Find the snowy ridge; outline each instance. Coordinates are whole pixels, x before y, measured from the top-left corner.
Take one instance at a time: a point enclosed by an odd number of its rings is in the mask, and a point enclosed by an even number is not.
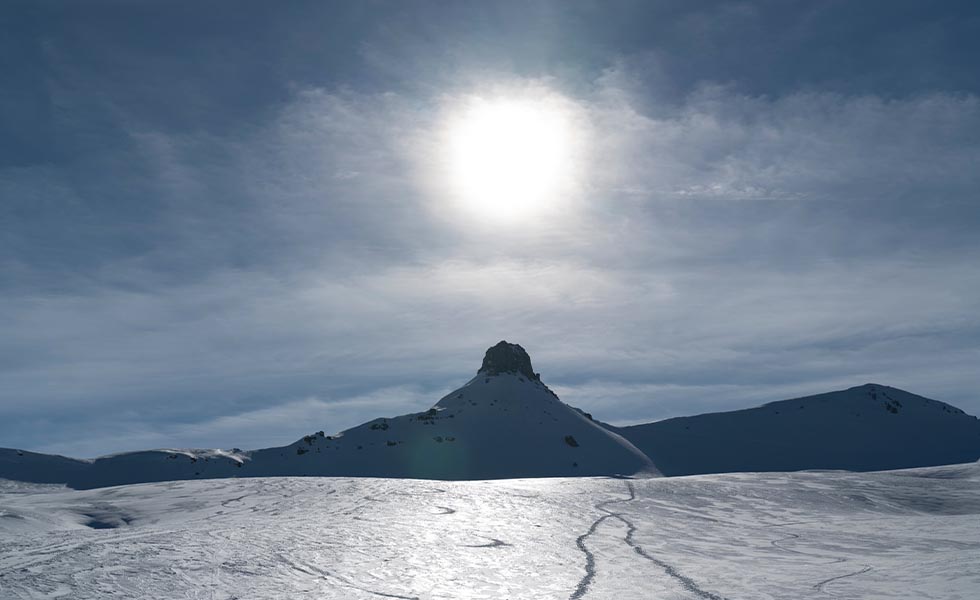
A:
[[[980,459],[980,421],[955,407],[883,385],[869,384],[842,391],[771,403],[751,409],[678,418],[619,429],[593,420],[588,413],[563,403],[533,370],[529,356],[519,345],[502,342],[489,349],[476,376],[424,412],[376,419],[337,434],[313,433],[287,446],[249,451],[167,449],[120,453],[88,461],[0,448],[0,478],[37,483],[62,483],[80,489],[159,481],[238,477],[305,476],[380,477],[454,480],[631,475],[684,475],[708,473],[826,469],[869,471],[973,462]]]
[[[951,405],[880,384],[866,384],[845,390],[769,403],[756,408],[675,418],[657,422],[614,429],[655,460],[663,473],[669,476],[711,473],[824,469],[871,471],[974,462],[980,459],[980,420]]]
[[[38,453],[15,449],[0,448],[0,478],[5,479],[38,483],[65,483],[77,477],[88,468],[92,461]]]

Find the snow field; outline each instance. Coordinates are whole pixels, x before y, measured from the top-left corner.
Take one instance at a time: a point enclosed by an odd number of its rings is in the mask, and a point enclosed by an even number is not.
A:
[[[980,583],[980,464],[876,473],[813,472],[715,475],[665,479],[565,478],[457,482],[363,478],[262,478],[165,482],[82,491],[10,483],[0,486],[0,598],[280,598],[284,599],[431,598],[730,598],[773,599],[796,598],[977,598]]]

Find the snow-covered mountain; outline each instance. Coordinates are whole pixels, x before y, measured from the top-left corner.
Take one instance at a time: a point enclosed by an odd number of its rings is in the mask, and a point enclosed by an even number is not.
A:
[[[364,476],[443,479],[485,479],[564,476],[658,474],[654,464],[628,441],[592,420],[582,412],[563,403],[534,373],[529,356],[521,346],[503,341],[488,350],[477,376],[424,412],[374,420],[332,436],[321,432],[306,436],[289,446],[251,451],[156,450],[118,454],[87,461],[63,459],[61,478],[47,475],[40,455],[19,455],[13,450],[0,455],[0,478],[47,482],[60,481],[79,489],[143,482],[207,478],[273,476]]]
[[[646,474],[683,475],[709,473],[825,469],[868,471],[972,462],[980,459],[980,421],[952,406],[889,387],[870,384],[842,391],[767,404],[758,408],[680,418],[619,428],[593,421],[589,415],[560,401],[533,370],[530,358],[521,346],[502,341],[488,350],[477,375],[424,412],[374,420],[331,436],[318,431],[287,446],[249,451],[167,449],[122,453],[87,461],[0,448],[0,478],[41,483],[65,483],[79,489],[159,481],[235,477],[295,476],[361,476],[460,480],[471,479]]]
[[[751,409],[674,418],[652,423],[612,429],[620,433],[654,460],[664,475],[672,476],[710,473],[828,469],[871,471],[973,462],[980,458],[980,420],[953,406],[894,388],[876,384],[867,384],[845,390],[771,403]]]
[[[318,475],[464,479],[495,479],[500,478],[657,473],[651,461],[621,436],[606,429],[559,400],[532,369],[530,358],[521,346],[502,342],[488,350],[476,377],[438,401],[429,411],[392,418],[379,418],[330,437],[321,433],[306,437],[287,447],[254,451],[242,471],[250,475]]]

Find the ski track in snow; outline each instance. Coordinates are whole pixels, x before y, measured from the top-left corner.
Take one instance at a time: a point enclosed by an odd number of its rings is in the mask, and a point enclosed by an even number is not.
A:
[[[850,573],[826,579],[818,583],[813,586],[816,591],[826,592],[825,587],[830,583],[839,580],[863,574],[872,570],[871,566],[867,565],[861,569]]]
[[[825,555],[801,551],[785,547],[782,543],[789,540],[797,540],[801,539],[801,534],[789,533],[783,537],[770,542],[772,546],[783,552],[794,554],[807,557],[823,559],[830,559],[825,564],[835,564],[848,561],[843,557],[830,557]]]
[[[585,569],[586,573],[577,586],[575,590],[570,597],[570,600],[576,600],[582,597],[588,590],[596,574],[595,563],[595,556],[588,548],[585,543],[586,539],[594,534],[599,525],[612,516],[607,514],[594,521],[587,532],[576,539],[576,543],[579,549],[584,553],[586,558]]]
[[[627,533],[623,541],[638,555],[662,568],[666,574],[680,582],[685,589],[700,598],[711,600],[728,600],[723,597],[704,590],[691,579],[679,573],[675,567],[651,555],[635,542],[634,535],[637,529],[633,522],[622,514],[609,511],[606,507],[612,504],[633,502],[636,498],[635,486],[632,482],[626,481],[629,498],[608,500],[596,504],[595,508],[606,513],[593,522],[588,531],[577,538],[576,543],[578,547],[586,556],[585,574],[570,597],[570,600],[578,600],[587,594],[596,574],[596,563],[595,556],[586,546],[585,541],[592,536],[603,522],[609,519],[620,520],[627,528]]]
[[[781,543],[790,540],[797,540],[801,539],[801,534],[789,533],[787,535],[771,542],[772,546],[784,552],[790,553],[802,556],[829,560],[822,564],[838,564],[849,561],[846,557],[831,557],[824,554],[805,552],[784,547]],[[865,565],[863,568],[849,573],[825,579],[813,585],[813,589],[819,592],[828,593],[825,587],[830,583],[839,580],[863,574],[872,570],[871,565]],[[770,527],[798,525],[808,523],[782,523]]]

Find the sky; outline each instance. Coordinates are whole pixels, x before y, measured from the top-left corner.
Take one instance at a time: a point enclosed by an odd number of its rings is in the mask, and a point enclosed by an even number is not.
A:
[[[0,8],[0,445],[83,457],[155,447],[263,447],[286,444],[314,430],[339,431],[375,417],[423,410],[474,375],[487,348],[502,339],[525,346],[544,381],[566,401],[616,425],[739,408],[876,381],[980,413],[980,7],[974,1],[570,1],[472,2],[12,1]],[[476,104],[515,98],[561,115],[566,132],[560,184],[537,211],[497,220],[489,201],[465,206],[452,180],[451,125]]]

